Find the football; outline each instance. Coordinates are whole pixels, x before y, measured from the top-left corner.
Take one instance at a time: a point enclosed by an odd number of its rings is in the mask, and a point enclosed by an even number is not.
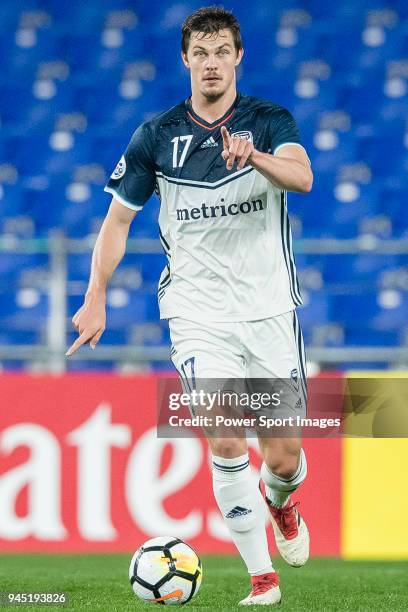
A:
[[[201,561],[195,551],[185,542],[175,537],[162,536],[148,540],[135,552],[131,560],[129,570],[129,578],[135,595],[144,601],[168,605],[183,604],[192,599],[197,593],[200,587],[202,579],[202,566]]]

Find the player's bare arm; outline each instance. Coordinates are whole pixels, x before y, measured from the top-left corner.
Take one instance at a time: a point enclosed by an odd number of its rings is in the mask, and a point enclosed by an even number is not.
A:
[[[105,329],[106,323],[106,291],[110,278],[123,257],[125,250],[130,225],[137,212],[125,207],[113,198],[109,209],[100,231],[93,251],[92,262],[89,284],[82,307],[76,312],[72,319],[73,325],[80,335],[65,354],[69,356],[76,352],[83,344],[89,342],[91,348],[95,348]]]
[[[273,155],[259,151],[254,146],[252,142],[235,137],[231,137],[226,127],[222,125],[221,130],[223,141],[222,157],[226,162],[227,169],[231,170],[236,162],[238,171],[249,164],[257,170],[269,181],[277,187],[288,191],[301,192],[311,192],[313,177],[308,157],[304,149],[296,145],[285,145],[279,148],[277,155]]]

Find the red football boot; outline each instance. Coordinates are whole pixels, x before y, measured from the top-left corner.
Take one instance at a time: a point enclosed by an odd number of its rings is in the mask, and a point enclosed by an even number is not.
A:
[[[284,560],[289,564],[295,567],[299,567],[305,564],[309,557],[309,547],[310,541],[308,529],[303,519],[297,509],[299,502],[291,503],[290,496],[283,508],[277,507],[273,505],[266,495],[264,483],[260,481],[260,489],[262,494],[268,507],[277,547]]]
[[[244,599],[239,602],[239,605],[271,605],[280,603],[281,599],[281,594],[279,586],[279,576],[275,571],[257,576],[251,576],[252,589],[249,595]]]

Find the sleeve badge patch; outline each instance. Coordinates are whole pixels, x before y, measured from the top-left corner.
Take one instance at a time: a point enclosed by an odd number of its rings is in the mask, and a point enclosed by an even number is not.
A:
[[[125,174],[126,170],[126,163],[125,158],[122,154],[122,156],[111,176],[112,179],[117,180],[119,179]]]

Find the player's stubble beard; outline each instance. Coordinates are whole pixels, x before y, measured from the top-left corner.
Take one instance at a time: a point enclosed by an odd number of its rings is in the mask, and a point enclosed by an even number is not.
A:
[[[220,92],[218,93],[205,93],[203,94],[207,102],[212,103],[216,102],[217,101],[223,96],[225,92]]]
[[[202,94],[208,103],[214,103],[224,96],[227,90],[227,88],[217,91],[203,91]]]

